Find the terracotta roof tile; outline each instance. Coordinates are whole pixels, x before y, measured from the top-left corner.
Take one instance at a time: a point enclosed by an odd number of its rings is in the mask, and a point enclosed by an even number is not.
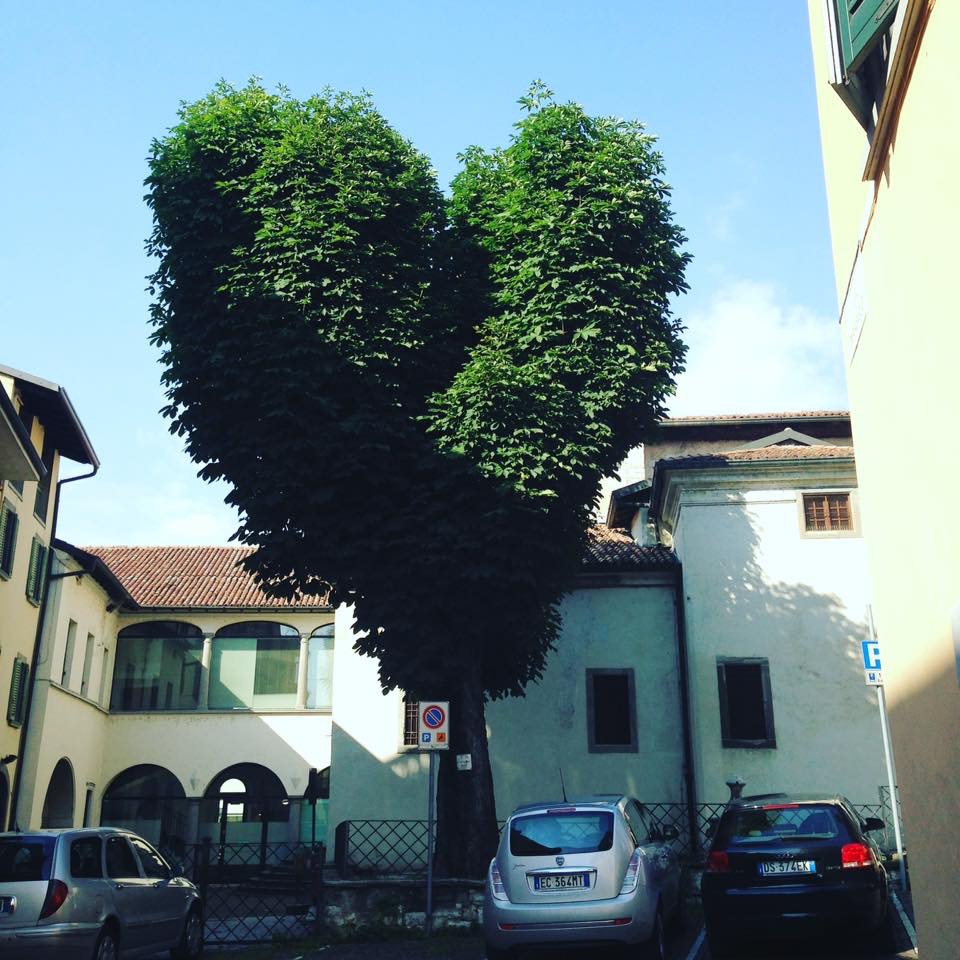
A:
[[[253,549],[242,547],[93,546],[81,549],[101,560],[141,608],[176,608],[325,607],[328,601],[327,596],[311,596],[289,601],[269,597],[238,564]],[[639,569],[660,569],[676,565],[678,561],[672,551],[660,546],[639,546],[625,531],[612,529],[601,524],[590,529],[583,564],[585,571]]]
[[[854,459],[854,448],[849,446],[834,446],[775,445],[761,448],[736,450],[663,459],[657,462],[656,467],[657,471],[672,469],[687,469],[706,468],[731,462],[782,461],[836,459]]]
[[[238,563],[254,550],[246,547],[156,547],[101,546],[82,548],[104,563],[141,607],[232,608],[300,606],[311,608],[328,606],[327,596],[310,596],[291,601],[269,597]]]
[[[624,530],[615,529],[599,524],[588,530],[588,542],[583,566],[592,573],[597,570],[652,569],[662,569],[676,566],[680,563],[672,550],[661,545],[651,546],[642,546],[632,539]]]
[[[725,422],[747,420],[793,420],[823,418],[849,418],[849,411],[841,410],[815,410],[813,411],[785,412],[699,415],[668,417],[660,421],[662,425],[695,422],[707,422],[714,421]]]

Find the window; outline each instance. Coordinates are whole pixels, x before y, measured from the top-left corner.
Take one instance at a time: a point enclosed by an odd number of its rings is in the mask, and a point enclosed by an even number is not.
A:
[[[8,702],[7,720],[11,726],[20,727],[24,721],[28,689],[29,667],[28,661],[23,656],[16,656],[11,677],[11,683]]]
[[[287,625],[264,621],[249,621],[224,627],[214,636],[208,706],[213,709],[271,709],[296,708],[300,645],[299,631]]]
[[[39,605],[42,597],[46,574],[46,559],[47,549],[39,538],[34,536],[31,547],[31,552],[26,585],[26,595],[32,604]]]
[[[717,665],[721,720],[722,746],[727,747],[747,747],[772,748],[776,747],[769,673],[769,661],[765,658],[718,658]]]
[[[88,633],[84,653],[84,658],[80,692],[82,696],[87,697],[89,694],[89,684],[92,664],[93,654],[95,646],[95,638],[93,634]]]
[[[587,669],[587,700],[588,744],[590,752],[637,752],[637,742],[634,674],[632,669]]]
[[[52,442],[45,436],[41,457],[43,464],[47,471],[44,477],[38,482],[34,507],[34,514],[41,522],[45,522],[47,517],[55,451]]]
[[[104,645],[102,652],[100,667],[100,676],[98,696],[96,702],[103,707],[105,703],[109,665],[109,649]]]
[[[176,621],[151,621],[125,627],[118,632],[110,709],[116,711],[142,711],[195,710],[199,704],[203,639],[202,631],[194,625]],[[107,655],[104,651],[103,670],[107,667]]]
[[[307,684],[307,709],[331,710],[332,706],[332,688],[334,637],[334,624],[330,623],[315,630],[310,637],[308,647]]]
[[[107,838],[106,847],[106,866],[109,877],[118,879],[123,878],[140,878],[140,873],[136,859],[125,838],[121,836],[115,836]]]
[[[72,841],[70,849],[70,871],[73,878],[93,879],[102,877],[101,848],[101,839],[97,836],[87,836]]]
[[[131,837],[130,842],[137,854],[146,877],[151,879],[162,880],[170,880],[170,869],[163,859],[148,843],[137,837]]]
[[[16,512],[6,503],[0,509],[0,577],[9,578],[12,573],[15,554],[16,540],[19,521]]]
[[[419,746],[419,702],[404,700],[403,704],[404,708],[403,746],[408,747],[415,747]]]
[[[71,619],[68,622],[64,654],[60,680],[60,685],[65,688],[69,687],[75,648],[75,644],[77,627],[77,623]]]
[[[850,492],[837,492],[835,493],[806,493],[802,495],[803,519],[804,529],[808,534],[854,532],[854,524]]]
[[[865,130],[872,130],[874,122],[874,112],[883,102],[889,64],[890,46],[890,29],[896,15],[898,0],[831,0],[832,15],[828,17],[827,26],[831,51],[830,76],[831,85]]]

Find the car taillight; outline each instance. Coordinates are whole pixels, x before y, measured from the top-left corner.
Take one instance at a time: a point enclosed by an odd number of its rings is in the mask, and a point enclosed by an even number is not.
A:
[[[490,883],[492,896],[496,899],[501,900],[508,900],[508,898],[496,860],[491,860],[490,871]]]
[[[707,873],[730,873],[730,866],[729,857],[726,851],[711,851],[708,856],[705,869]]]
[[[631,857],[627,867],[620,891],[620,895],[632,893],[637,887],[639,881],[643,855],[640,849],[636,848]]]
[[[867,845],[859,843],[848,843],[843,846],[841,850],[841,863],[843,868],[849,868],[868,867],[872,866],[874,861],[872,851]]]
[[[39,917],[41,920],[49,917],[56,913],[66,900],[68,893],[68,889],[65,883],[59,880],[49,880],[46,896]]]

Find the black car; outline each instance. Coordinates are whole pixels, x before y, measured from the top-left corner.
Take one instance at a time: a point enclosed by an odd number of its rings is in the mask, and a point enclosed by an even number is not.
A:
[[[869,833],[885,827],[879,818],[861,818],[847,799],[840,796],[778,794],[744,798],[731,804],[719,820],[701,884],[708,941],[714,958],[729,955],[737,940],[768,936],[791,936],[796,933],[824,933],[838,929],[846,933],[880,932],[886,924],[888,883],[880,849]]]

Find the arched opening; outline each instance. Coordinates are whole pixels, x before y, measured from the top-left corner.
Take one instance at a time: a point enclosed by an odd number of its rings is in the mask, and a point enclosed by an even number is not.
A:
[[[313,631],[309,639],[308,650],[307,685],[307,709],[332,710],[334,637],[334,624],[330,623],[320,627]]]
[[[268,621],[244,621],[220,628],[214,636],[210,674],[209,709],[291,709],[296,707],[299,665],[300,633],[289,625]]]
[[[51,776],[45,797],[41,817],[41,828],[66,828],[74,826],[75,793],[73,771],[67,758],[61,758],[56,765]]]
[[[282,783],[272,771],[256,763],[240,763],[224,769],[213,779],[205,792],[201,810],[201,835],[209,836],[218,846],[218,861],[226,863],[261,866],[271,858],[269,848],[271,844],[286,844],[288,840],[289,801]]]
[[[186,844],[194,839],[189,836],[189,811],[184,789],[177,777],[164,767],[151,764],[141,764],[126,769],[115,777],[104,792],[101,808],[101,825],[124,827],[132,830],[151,842],[159,851],[175,861],[183,858]]]
[[[198,708],[201,688],[203,633],[196,625],[177,621],[151,621],[129,625],[118,632],[110,707],[112,712],[131,711],[193,710]]]

